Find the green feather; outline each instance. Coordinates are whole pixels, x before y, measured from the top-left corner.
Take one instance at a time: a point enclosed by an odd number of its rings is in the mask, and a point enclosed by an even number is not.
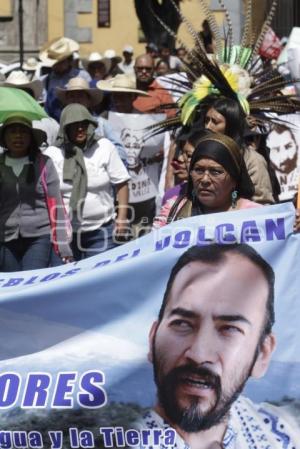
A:
[[[181,113],[181,120],[184,125],[186,125],[190,120],[192,114],[196,108],[199,103],[198,99],[193,95],[193,91],[185,95],[186,99],[182,98],[183,101],[180,101],[182,110]]]

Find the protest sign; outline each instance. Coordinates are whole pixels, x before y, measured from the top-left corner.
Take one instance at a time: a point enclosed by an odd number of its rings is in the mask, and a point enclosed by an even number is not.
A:
[[[290,115],[281,116],[281,120],[286,123],[287,126],[276,126],[275,129],[270,132],[268,136],[267,144],[270,149],[270,158],[280,185],[281,191],[279,198],[281,201],[292,200],[298,189],[300,174],[300,154],[299,150],[300,138],[300,114],[292,114]]]
[[[109,112],[109,120],[116,131],[117,131],[127,153],[127,160],[129,173],[131,177],[129,184],[129,203],[137,203],[142,202],[157,196],[161,165],[159,159],[155,161],[154,156],[163,151],[164,141],[164,134],[160,134],[146,139],[145,128],[158,122],[165,118],[165,114],[128,114]]]
[[[275,291],[275,330],[278,342],[268,373],[263,379],[247,383],[246,394],[255,401],[269,400],[279,401],[284,397],[300,399],[299,378],[300,374],[299,323],[300,312],[299,293],[300,285],[299,266],[296,262],[300,252],[300,234],[293,234],[294,207],[288,204],[252,209],[250,219],[248,210],[199,216],[176,222],[120,247],[77,263],[30,272],[2,273],[0,278],[1,346],[0,404],[1,428],[10,431],[17,429],[32,433],[32,444],[26,447],[38,447],[38,441],[45,447],[62,447],[60,439],[68,439],[67,447],[95,447],[104,427],[126,428],[143,407],[152,406],[155,400],[155,390],[151,365],[147,360],[148,344],[147,337],[152,322],[156,319],[171,268],[182,253],[192,245],[206,245],[212,242],[229,244],[234,241],[250,244],[273,268],[276,276]],[[80,433],[94,426],[98,429],[88,434]],[[0,447],[5,447],[0,431]]]
[[[293,28],[289,36],[288,41],[286,45],[280,55],[277,62],[280,66],[280,64],[285,64],[287,63],[289,58],[288,55],[288,51],[291,49],[297,48],[300,44],[300,28],[298,27],[293,27]]]

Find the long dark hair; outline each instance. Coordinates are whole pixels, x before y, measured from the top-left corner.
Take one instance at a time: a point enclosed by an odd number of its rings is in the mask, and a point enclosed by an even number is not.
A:
[[[268,135],[265,133],[260,133],[259,136],[259,144],[255,151],[261,155],[266,160],[268,173],[269,173],[271,183],[272,191],[275,202],[279,202],[279,196],[281,192],[280,184],[277,178],[276,173],[271,161],[270,156],[270,149],[267,144],[267,139]],[[245,145],[250,145],[252,137],[247,135],[245,138]]]

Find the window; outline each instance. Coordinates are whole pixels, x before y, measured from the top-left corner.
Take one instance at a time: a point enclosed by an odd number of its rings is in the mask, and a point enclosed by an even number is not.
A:
[[[110,4],[110,0],[98,0],[98,26],[99,28],[104,27],[102,28],[107,28],[111,26],[111,15]]]

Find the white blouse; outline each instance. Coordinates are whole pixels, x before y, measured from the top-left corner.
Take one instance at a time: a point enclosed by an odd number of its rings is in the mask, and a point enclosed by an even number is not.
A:
[[[82,217],[71,217],[73,229],[74,232],[86,232],[98,229],[103,225],[115,218],[113,185],[116,185],[128,181],[130,177],[123,163],[120,158],[117,149],[107,138],[103,138],[83,152],[87,175],[87,193],[82,211]],[[63,168],[65,151],[61,148],[49,146],[44,153],[48,155],[53,161],[59,176],[62,195],[68,212],[70,213],[69,206],[72,190],[72,183],[63,181]]]

